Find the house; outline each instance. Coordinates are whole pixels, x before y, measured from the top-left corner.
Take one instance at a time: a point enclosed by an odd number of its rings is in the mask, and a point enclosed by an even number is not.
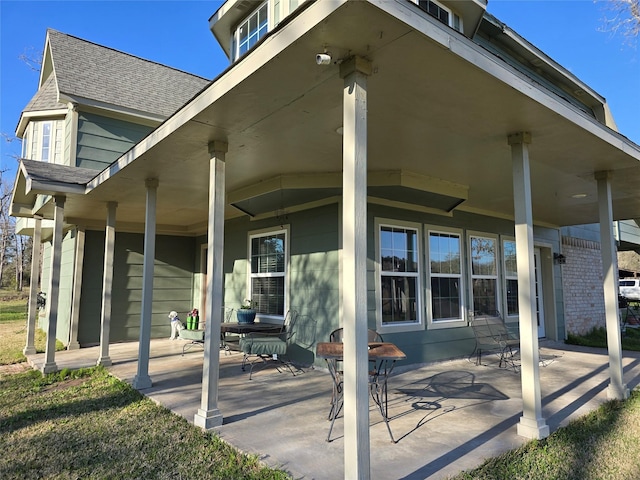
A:
[[[280,322],[291,307],[315,317],[318,340],[342,325],[345,333],[345,397],[352,405],[345,412],[345,472],[348,478],[366,478],[369,459],[366,328],[373,328],[408,354],[403,367],[470,354],[475,343],[468,323],[474,312],[500,311],[508,323],[519,330],[522,348],[523,413],[517,433],[537,439],[549,434],[541,407],[537,351],[539,336],[562,341],[567,331],[563,271],[571,255],[595,251],[602,268],[603,309],[610,341],[611,398],[623,398],[629,393],[622,380],[613,222],[639,217],[640,148],[617,131],[605,99],[486,11],[484,0],[395,0],[251,1],[229,0],[210,18],[210,29],[231,61],[230,67],[204,87],[197,83],[175,112],[165,112],[166,119],[126,147],[100,171],[24,159],[20,165],[12,201],[13,215],[30,219],[34,236],[50,241],[46,316],[50,343],[68,325],[70,340],[76,327],[79,344],[101,343],[100,363],[108,363],[109,341],[140,340],[140,355],[134,387],[145,389],[153,384],[148,369],[150,337],[168,335],[167,312],[199,306],[207,322],[202,402],[193,423],[208,429],[221,424],[224,414],[217,409],[218,349],[222,308],[239,306],[246,297],[257,302],[260,321]],[[73,122],[63,149],[81,151],[79,131]],[[595,224],[597,239],[593,245],[565,239],[582,237]],[[55,369],[54,347],[47,348],[45,369]],[[87,256],[89,243],[104,254]],[[127,113],[146,111],[147,107],[127,107]]]

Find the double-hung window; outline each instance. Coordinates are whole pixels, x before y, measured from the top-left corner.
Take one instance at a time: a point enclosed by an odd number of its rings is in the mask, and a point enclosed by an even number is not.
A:
[[[34,121],[30,122],[24,134],[22,148],[22,157],[27,159],[53,163],[62,163],[62,157],[64,126],[63,120],[46,120],[44,121]]]
[[[462,322],[464,318],[464,295],[462,265],[462,244],[460,230],[434,229],[428,231],[427,237],[429,286],[428,295],[430,306],[431,327],[442,326],[450,327],[454,321]]]
[[[378,260],[380,280],[379,309],[380,313],[379,320],[381,327],[398,327],[402,329],[409,325],[420,325],[420,284],[419,261],[419,227],[382,224],[378,224],[379,233],[378,250]]]
[[[497,238],[483,235],[469,235],[470,266],[471,274],[473,311],[477,314],[491,314],[501,310],[497,307],[500,305],[499,301],[497,257]]]
[[[249,51],[269,30],[268,11],[268,2],[266,1],[244,20],[240,23],[235,32],[233,40],[233,60],[236,60]]]
[[[519,311],[518,308],[518,280],[517,273],[516,250],[516,244],[515,240],[505,240],[503,242],[503,253],[505,288],[506,310],[506,316],[509,317],[517,316]]]
[[[275,317],[283,317],[285,313],[288,259],[287,229],[250,235],[250,298],[254,304],[258,314]]]
[[[453,28],[458,31],[462,31],[462,21],[460,17],[450,9],[439,2],[434,0],[413,0],[421,9],[444,24]]]

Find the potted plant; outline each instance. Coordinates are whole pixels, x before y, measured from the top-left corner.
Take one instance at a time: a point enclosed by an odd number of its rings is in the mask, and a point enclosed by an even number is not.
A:
[[[250,324],[254,323],[256,314],[255,304],[252,300],[246,299],[241,307],[236,311],[236,315],[239,323]]]

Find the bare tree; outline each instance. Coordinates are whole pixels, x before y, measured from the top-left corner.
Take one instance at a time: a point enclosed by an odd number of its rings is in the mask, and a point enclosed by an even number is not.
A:
[[[605,19],[605,30],[613,33],[622,35],[626,39],[628,43],[634,46],[636,45],[637,39],[640,34],[640,0],[607,0],[607,9],[610,13]]]

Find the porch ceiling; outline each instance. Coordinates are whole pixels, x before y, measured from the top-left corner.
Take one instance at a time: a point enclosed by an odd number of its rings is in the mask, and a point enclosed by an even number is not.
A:
[[[207,231],[209,160],[207,144],[214,140],[229,142],[226,158],[226,195],[237,205],[267,205],[275,210],[339,194],[342,163],[342,137],[337,131],[342,125],[343,80],[339,76],[339,65],[316,66],[315,54],[326,48],[336,60],[357,54],[372,60],[373,73],[368,80],[368,167],[370,172],[398,171],[411,173],[418,180],[410,187],[392,182],[376,189],[402,201],[426,203],[420,207],[443,208],[442,195],[457,199],[460,189],[468,191],[468,198],[457,208],[506,217],[513,217],[513,197],[511,155],[506,136],[523,131],[531,132],[530,156],[534,222],[560,226],[598,222],[595,171],[612,170],[613,210],[615,220],[640,217],[640,149],[630,141],[606,129],[550,93],[540,94],[536,84],[454,31],[443,26],[407,2],[314,2],[264,40],[255,50],[220,76],[209,88],[160,127],[90,185],[86,195],[70,195],[64,208],[68,223],[103,224],[107,209],[95,207],[104,201],[118,201],[117,229],[139,229],[145,218],[145,178],[159,178],[157,213],[158,232],[193,234]],[[301,188],[276,190],[262,188],[266,182],[285,176],[299,180]],[[242,214],[228,202],[227,216]],[[585,198],[572,198],[573,194],[586,194]]]

